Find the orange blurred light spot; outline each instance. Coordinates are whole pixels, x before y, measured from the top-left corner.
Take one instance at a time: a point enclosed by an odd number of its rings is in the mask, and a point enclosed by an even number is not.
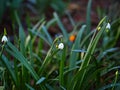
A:
[[[75,39],[75,35],[71,35],[69,38],[69,39],[72,43]]]

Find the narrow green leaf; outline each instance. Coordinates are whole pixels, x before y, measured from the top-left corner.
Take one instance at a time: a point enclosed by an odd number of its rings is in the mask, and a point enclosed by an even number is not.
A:
[[[84,31],[86,26],[84,24],[79,31],[74,44],[72,48],[72,50],[79,49],[81,47],[79,46],[82,39],[83,31]],[[70,64],[69,68],[72,68],[76,66],[76,62],[78,53],[71,51],[70,60]]]
[[[55,24],[56,20],[55,18],[51,19],[46,25],[47,29],[54,24]]]
[[[25,84],[28,88],[30,90],[36,90],[34,88],[29,85],[30,84],[25,83]]]
[[[47,28],[43,25],[42,28],[47,37],[48,40],[51,45],[53,41],[49,33],[48,32]]]
[[[14,69],[11,67],[11,65],[8,60],[6,56],[2,55],[2,60],[4,63],[10,74],[13,80],[16,85],[18,84],[17,79],[15,75]]]
[[[39,70],[40,75],[42,75],[43,72],[45,68],[48,64],[49,62],[50,64],[52,57],[60,50],[58,49],[52,53],[51,53],[54,46],[54,45],[58,39],[62,38],[62,34],[61,36],[57,37],[53,42],[51,46],[51,47],[47,53],[47,54]]]
[[[87,35],[85,35],[85,36],[81,42],[80,47],[83,47],[86,43],[89,38],[92,38],[90,37],[94,34],[92,33],[95,33],[95,30],[93,30]]]
[[[20,45],[20,50],[25,56],[25,51],[26,53],[25,48],[25,32],[24,32],[22,27],[20,25],[19,27],[19,33]]]
[[[37,32],[30,30],[30,32],[36,36],[40,37],[40,38],[46,42],[49,46],[51,46],[50,41],[49,43],[45,36],[38,32]]]
[[[101,73],[101,77],[102,76],[114,70],[119,70],[120,68],[120,66],[116,66],[114,67],[113,67],[107,70],[106,71]]]
[[[105,52],[102,51],[99,56],[98,59],[99,60],[100,60],[106,55],[110,52],[117,52],[115,51],[119,50],[119,48],[111,48],[104,51]]]
[[[15,12],[15,16],[18,24],[19,26],[19,33],[20,45],[20,50],[25,56],[25,33],[19,18],[17,12]]]
[[[115,87],[119,87],[120,89],[120,83],[115,83],[117,84],[109,84],[105,86],[104,86],[97,90],[108,90],[110,88]]]
[[[45,24],[45,21],[43,22],[40,21],[40,23],[38,23],[38,25],[36,25],[37,26],[29,30],[29,31],[36,32],[40,33],[40,31],[42,29],[42,27]],[[33,36],[32,43],[36,40],[36,37],[38,37],[35,35]],[[41,24],[41,25],[40,24]],[[40,25],[40,26],[39,25]]]
[[[66,11],[66,13],[70,21],[72,26],[75,27],[75,23],[72,17],[68,11]]]
[[[38,76],[34,69],[33,68],[28,62],[30,62],[21,54],[23,53],[19,52],[17,48],[13,45],[11,45],[13,44],[9,42],[7,43],[9,47],[11,50],[7,49],[6,49],[8,53],[9,53],[22,63],[28,70],[32,75],[36,81],[37,79],[38,81]]]
[[[36,83],[36,85],[41,84],[46,78],[45,77],[41,77]]]
[[[105,23],[99,32],[97,33],[97,35],[96,35],[96,32],[94,33],[93,38],[91,39],[91,41],[88,47],[87,52],[85,55],[83,60],[85,60],[82,63],[79,70],[80,72],[82,70],[82,68],[84,68],[88,66],[91,58],[91,55],[93,55],[95,48],[96,48],[96,46],[102,34],[105,30],[106,29],[106,26],[107,24]],[[83,81],[85,77],[86,70],[84,70],[81,72],[82,74],[80,74],[80,78],[79,79],[80,81],[77,81],[77,82],[75,86],[77,87],[78,86],[78,89],[82,88]],[[79,85],[79,86],[78,85]]]
[[[46,86],[48,90],[54,90],[54,89],[51,85],[47,84],[44,85]]]
[[[86,22],[87,28],[86,26],[87,33],[90,32],[91,28],[91,8],[92,0],[90,0],[88,1],[87,10],[86,18]]]
[[[60,28],[64,36],[66,41],[68,41],[68,33],[65,31],[67,31],[60,20],[57,14],[58,13],[54,13],[54,17],[56,18],[58,25]]]
[[[60,72],[59,77],[60,85],[64,86],[64,64],[66,56],[66,48],[64,48],[64,50],[62,52],[61,61],[60,59],[60,63],[59,74]]]
[[[4,90],[5,87],[4,86],[0,86],[0,90]]]

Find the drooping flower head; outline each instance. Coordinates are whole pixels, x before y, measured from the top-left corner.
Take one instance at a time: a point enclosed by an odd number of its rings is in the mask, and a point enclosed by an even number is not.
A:
[[[107,23],[106,30],[107,33],[111,28],[111,27],[110,23]]]
[[[8,42],[8,39],[6,35],[4,35],[1,40],[1,42]]]
[[[4,34],[1,40],[1,42],[8,42],[8,39],[6,35],[7,35],[6,28],[4,28]]]
[[[106,29],[110,29],[111,27],[110,23],[107,23]]]
[[[57,48],[62,50],[64,48],[64,44],[62,43],[61,43],[57,46],[59,47]]]

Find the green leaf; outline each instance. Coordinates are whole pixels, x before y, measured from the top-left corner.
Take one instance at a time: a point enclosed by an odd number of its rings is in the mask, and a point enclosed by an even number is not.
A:
[[[79,82],[78,80],[75,86],[79,89],[83,88],[82,87],[83,81],[85,77],[86,72],[87,71],[82,69],[86,67],[89,65],[89,64],[91,57],[93,54],[95,50],[97,44],[101,36],[105,30],[106,28],[107,23],[104,23],[104,24],[100,31],[96,34],[96,31],[94,34],[88,47],[87,52],[84,57],[83,60],[83,61],[80,67],[79,71],[83,70],[82,71],[81,73],[83,74],[79,74]],[[106,20],[103,18],[104,19],[103,22]]]
[[[73,50],[79,49],[80,47],[80,43],[82,39],[83,31],[84,31],[86,26],[84,24],[79,31],[75,41],[72,48],[70,57],[70,64],[69,69],[74,68],[76,66],[76,62],[78,53],[72,51]]]
[[[39,33],[42,27],[45,23],[46,22],[42,20],[45,20],[43,19],[39,21],[33,28],[28,31],[32,32],[30,31],[34,32],[38,32]],[[35,41],[37,36],[35,35],[34,34],[32,41],[32,43]]]
[[[19,26],[19,33],[20,45],[20,50],[25,56],[25,33],[19,18],[17,12],[13,13],[15,14],[16,19]]]
[[[115,87],[119,87],[120,89],[120,83],[115,83],[117,84],[112,83],[114,84],[109,84],[105,86],[104,86],[97,90],[108,90],[110,88]]]
[[[52,45],[53,40],[52,39],[49,33],[48,32],[47,28],[43,25],[42,28],[47,37],[48,40],[51,45]]]
[[[2,55],[2,60],[4,63],[11,76],[13,80],[16,85],[18,84],[17,79],[15,75],[14,69],[13,69],[6,56],[4,55]]]
[[[36,36],[40,37],[43,41],[45,41],[50,47],[51,45],[49,41],[48,41],[44,35],[38,32],[37,32],[30,30],[30,32]]]
[[[62,52],[62,54],[60,62],[59,75],[59,79],[60,85],[64,86],[64,65],[66,57],[66,48],[64,48]]]
[[[100,54],[98,58],[98,60],[100,60],[106,55],[110,52],[117,52],[115,51],[119,50],[119,48],[112,48],[105,50],[103,53],[103,50]],[[109,54],[109,56],[110,56],[110,55]]]
[[[0,23],[1,21],[6,8],[7,7],[6,2],[5,0],[1,0],[0,3],[0,10],[1,8],[0,13]]]
[[[46,25],[47,29],[51,26],[55,24],[56,20],[54,17],[53,20],[52,18],[49,22],[48,21]]]
[[[0,86],[0,90],[4,90],[4,86]]]
[[[86,22],[87,28],[86,26],[87,33],[90,32],[91,26],[91,8],[92,0],[90,0],[88,1],[87,10],[86,18]]]
[[[52,54],[52,52],[54,45],[56,42],[57,41],[61,38],[62,38],[62,34],[61,36],[57,37],[53,42],[51,46],[51,47],[47,53],[47,54],[39,70],[40,76],[41,76],[43,72],[46,67],[51,61],[53,57],[59,50],[60,49],[55,50]]]
[[[46,78],[45,77],[41,77],[36,83],[36,85],[41,84]]]
[[[36,90],[34,88],[29,85],[30,84],[25,83],[25,84],[28,88],[30,90]]]
[[[58,25],[60,28],[63,34],[63,36],[64,36],[66,41],[68,41],[68,33],[65,31],[67,31],[60,20],[57,14],[58,13],[54,13],[54,16],[58,24]]]
[[[29,61],[24,57],[21,52],[18,51],[18,49],[14,45],[12,45],[12,43],[9,42],[7,44],[10,49],[6,49],[8,53],[9,53],[18,60],[28,69],[29,72],[31,73],[35,80],[38,80],[38,76],[37,73],[35,71],[32,66],[29,64]],[[11,49],[11,50],[10,50]]]

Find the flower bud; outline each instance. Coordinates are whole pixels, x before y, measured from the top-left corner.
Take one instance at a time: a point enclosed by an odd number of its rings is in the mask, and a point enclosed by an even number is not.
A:
[[[64,44],[62,43],[61,42],[58,46],[58,49],[63,49],[64,48]]]
[[[1,42],[8,42],[8,40],[7,36],[4,35],[2,38]]]
[[[106,29],[110,29],[111,27],[110,23],[108,23],[106,27]]]

